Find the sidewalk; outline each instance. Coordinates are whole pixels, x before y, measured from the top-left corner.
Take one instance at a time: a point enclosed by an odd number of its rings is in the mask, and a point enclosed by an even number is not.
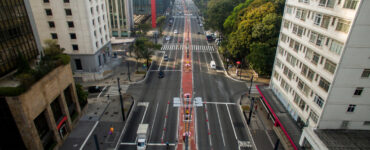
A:
[[[271,108],[273,110],[265,110],[271,112],[272,116],[274,112],[277,117],[278,122],[280,122],[282,131],[280,132],[282,133],[286,131],[289,136],[290,137],[286,137],[286,136],[282,134],[285,138],[289,139],[290,138],[293,142],[297,149],[300,149],[299,144],[299,142],[302,131],[297,125],[297,124],[286,110],[275,94],[273,92],[268,86],[258,86],[259,91],[262,98],[260,102],[270,106],[270,108],[266,107],[266,109],[270,109]],[[288,142],[290,141],[286,141],[284,142]],[[264,103],[267,102],[267,104]],[[283,141],[284,140],[280,141],[283,142]]]
[[[275,145],[278,138],[273,129],[274,123],[268,118],[268,114],[263,110],[263,107],[260,101],[255,101],[252,115],[251,120],[249,125],[251,132],[253,138],[257,149],[265,150],[269,150],[274,149],[274,145]],[[249,107],[251,102],[250,102],[249,98],[245,95],[244,94],[241,98],[241,104],[244,109],[243,112],[246,117],[246,120],[248,120],[250,109]],[[278,148],[278,150],[284,150],[283,146],[280,144]]]
[[[114,149],[119,139],[121,133],[123,129],[125,123],[122,119],[119,96],[113,96],[108,99],[106,97],[94,98],[89,99],[89,104],[88,104],[84,114],[79,121],[77,126],[73,129],[71,133],[63,144],[60,148],[60,150],[77,150],[81,148],[88,150],[93,150],[97,149],[96,142],[95,144],[94,136],[97,136],[98,144],[100,149]],[[134,102],[130,97],[123,97],[124,104],[125,116],[128,117],[128,112],[132,106]],[[114,129],[113,133],[110,133],[110,128]],[[126,91],[122,91],[123,93]]]

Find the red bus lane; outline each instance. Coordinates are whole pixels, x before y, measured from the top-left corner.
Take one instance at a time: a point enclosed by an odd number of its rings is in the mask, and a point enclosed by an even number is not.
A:
[[[178,145],[177,150],[181,150],[185,148],[185,140],[187,137],[188,149],[196,150],[196,146],[194,118],[195,114],[193,110],[192,100],[193,92],[193,85],[192,62],[191,36],[190,25],[190,18],[186,15],[187,13],[185,2],[183,1],[184,8],[185,22],[184,33],[183,31],[184,36],[184,40],[183,45],[184,49],[182,57],[182,86],[181,84],[182,90],[182,98],[183,102],[182,106],[180,110],[179,117],[178,139],[180,139]]]

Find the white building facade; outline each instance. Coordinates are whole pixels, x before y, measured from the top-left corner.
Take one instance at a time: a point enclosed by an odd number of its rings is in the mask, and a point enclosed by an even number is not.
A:
[[[75,73],[91,73],[102,72],[102,68],[110,61],[111,47],[106,7],[105,0],[60,0],[56,1],[52,0],[31,0],[30,3],[35,22],[41,41],[48,39],[53,39],[57,41],[61,48],[64,48],[66,53],[70,55],[72,68]]]
[[[107,11],[109,24],[110,34],[113,37],[129,37],[133,28],[134,28],[133,15],[133,5],[132,0],[105,0],[107,5]]]
[[[370,20],[366,18],[370,15],[370,1],[364,0],[286,0],[285,8],[273,71],[270,86],[294,119],[300,124],[304,124],[313,129],[351,129],[370,130],[370,93],[369,95],[370,82],[369,78],[370,74]]]

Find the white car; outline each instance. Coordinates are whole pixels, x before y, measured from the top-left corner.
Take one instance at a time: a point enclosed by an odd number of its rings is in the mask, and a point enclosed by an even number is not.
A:
[[[168,35],[165,39],[167,40],[165,41],[168,41],[172,38],[169,36]]]
[[[176,30],[174,30],[174,34],[177,34],[179,32]]]
[[[203,25],[204,24],[200,24],[201,28]]]

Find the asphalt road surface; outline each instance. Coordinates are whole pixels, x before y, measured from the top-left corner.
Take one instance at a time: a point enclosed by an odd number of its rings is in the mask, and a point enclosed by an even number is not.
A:
[[[225,150],[252,149],[246,125],[238,105],[238,101],[241,95],[247,93],[247,88],[245,83],[235,81],[225,76],[223,66],[216,48],[214,45],[206,41],[205,32],[200,23],[204,24],[196,15],[198,10],[191,0],[186,0],[185,3],[188,10],[191,15],[186,14],[190,19],[191,39],[183,39],[183,35],[185,23],[184,13],[178,15],[178,12],[183,11],[183,5],[182,0],[176,0],[173,9],[173,15],[174,21],[172,26],[167,26],[163,33],[167,36],[172,36],[169,41],[163,39],[163,46],[161,50],[157,55],[157,59],[153,61],[147,78],[143,83],[134,84],[129,87],[127,92],[133,96],[138,103],[134,110],[130,119],[124,128],[121,138],[120,143],[117,143],[117,148],[123,150],[136,149],[136,131],[140,123],[149,123],[149,136],[148,149],[166,149],[166,142],[170,142],[170,149],[176,149],[178,138],[178,130],[179,118],[179,108],[173,106],[173,97],[180,97],[181,85],[182,54],[186,47],[183,46],[184,40],[191,40],[192,63],[194,96],[202,99],[202,106],[195,107],[195,115],[192,119],[195,123],[195,133],[197,149],[202,150]],[[216,69],[211,69],[209,64],[212,60],[216,62]],[[164,78],[158,78],[158,71],[164,71]],[[162,57],[167,54],[170,60],[166,61]],[[174,30],[178,30],[178,34],[174,34]]]

